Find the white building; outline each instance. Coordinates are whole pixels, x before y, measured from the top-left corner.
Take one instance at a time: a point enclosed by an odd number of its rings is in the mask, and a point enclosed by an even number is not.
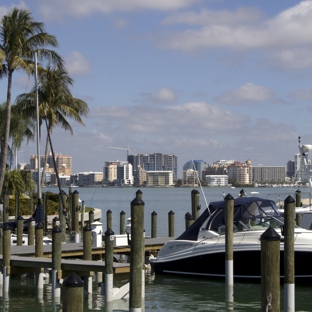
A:
[[[228,185],[228,176],[226,175],[206,175],[205,178],[206,184],[210,186],[224,186]]]
[[[88,186],[97,185],[101,185],[103,180],[103,172],[81,172],[80,174],[79,172],[78,185],[81,186]]]
[[[198,186],[198,179],[199,179],[197,170],[189,169],[183,171],[183,184],[186,185],[194,186]]]

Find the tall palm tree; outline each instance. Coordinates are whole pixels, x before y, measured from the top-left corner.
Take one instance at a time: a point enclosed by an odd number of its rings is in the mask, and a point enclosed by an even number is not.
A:
[[[48,134],[51,134],[53,127],[60,126],[73,135],[73,130],[68,120],[70,118],[83,125],[85,125],[81,116],[86,116],[89,110],[87,103],[80,99],[73,97],[69,88],[73,85],[73,81],[70,77],[65,69],[62,69],[49,65],[45,69],[41,68],[38,75],[39,81],[38,93],[39,103],[39,123],[45,122],[47,130],[47,136],[45,150],[45,158],[42,175],[44,177],[47,160],[49,141]],[[25,115],[36,118],[35,88],[31,92],[19,95],[16,100],[17,105],[23,110]],[[44,179],[40,179],[42,184]]]
[[[5,134],[1,139],[4,147],[0,153],[0,190],[2,189],[6,167],[8,151],[7,147],[9,140],[11,113],[11,100],[12,80],[13,72],[17,70],[21,70],[25,72],[29,75],[33,73],[34,69],[34,52],[37,52],[39,60],[49,60],[63,69],[63,60],[55,51],[46,49],[46,47],[57,47],[58,43],[55,37],[45,32],[43,23],[35,21],[31,13],[26,10],[14,8],[10,13],[2,17],[0,24],[0,77],[7,76],[8,81],[7,88],[7,102],[5,129]]]

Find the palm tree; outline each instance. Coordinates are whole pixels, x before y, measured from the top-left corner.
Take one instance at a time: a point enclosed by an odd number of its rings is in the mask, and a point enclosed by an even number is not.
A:
[[[69,88],[73,85],[73,81],[69,76],[66,70],[48,65],[46,69],[41,68],[38,75],[39,79],[38,95],[39,101],[39,123],[45,122],[47,130],[47,136],[45,150],[45,159],[43,167],[42,177],[44,177],[47,160],[48,149],[49,145],[49,134],[51,134],[53,127],[60,126],[73,135],[73,130],[68,120],[70,118],[83,125],[82,116],[86,116],[89,110],[87,103],[80,99],[73,97]],[[21,108],[26,116],[36,117],[35,88],[30,93],[22,94],[17,97],[16,101],[17,105]],[[41,179],[42,186],[44,179]]]
[[[26,10],[14,8],[11,12],[3,17],[0,24],[0,77],[7,76],[8,80],[7,89],[5,132],[1,140],[3,141],[0,156],[0,190],[2,189],[6,167],[8,151],[7,147],[9,141],[11,114],[11,98],[12,80],[13,72],[17,70],[21,70],[25,72],[29,75],[34,72],[34,64],[33,60],[34,52],[37,52],[39,60],[49,60],[63,69],[63,59],[54,51],[46,49],[44,47],[58,47],[57,39],[44,31],[44,24],[39,22],[35,21],[31,13]]]

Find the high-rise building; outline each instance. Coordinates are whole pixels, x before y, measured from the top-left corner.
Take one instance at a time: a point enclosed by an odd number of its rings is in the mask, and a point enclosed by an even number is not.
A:
[[[231,179],[239,183],[244,184],[251,184],[252,182],[252,172],[251,168],[252,166],[252,162],[248,159],[245,163],[241,163],[237,161],[227,167],[229,180]]]
[[[127,185],[132,185],[133,183],[133,173],[132,164],[131,164],[127,161],[106,161],[104,165],[103,172],[103,182],[106,183],[117,183]]]
[[[294,160],[290,160],[287,162],[286,169],[286,176],[290,178],[293,178],[295,175],[295,162]]]
[[[253,182],[256,183],[263,183],[267,184],[274,183],[283,183],[285,182],[286,174],[286,167],[284,166],[267,166],[257,165],[259,166],[252,167],[253,175]]]
[[[199,183],[198,178],[198,174],[199,174],[197,170],[191,169],[186,169],[188,170],[183,170],[183,183],[184,185],[193,186],[193,187],[198,186]]]
[[[183,167],[183,172],[189,169],[192,169],[197,171],[198,173],[198,178],[204,180],[203,171],[207,165],[207,163],[202,160],[189,160]]]
[[[295,167],[295,181],[307,181],[308,179],[306,175],[305,165],[304,162],[304,158],[302,157],[305,157],[306,163],[309,164],[308,153],[304,153],[306,154],[303,156],[299,153],[294,155],[295,161],[294,159]]]
[[[160,187],[172,186],[173,184],[173,172],[171,171],[147,171],[146,174],[146,186],[162,186]]]
[[[135,177],[136,176],[136,172],[140,168],[146,171],[173,171],[173,180],[177,180],[177,156],[172,154],[152,153],[154,154],[134,154],[128,155],[128,161],[132,164]]]

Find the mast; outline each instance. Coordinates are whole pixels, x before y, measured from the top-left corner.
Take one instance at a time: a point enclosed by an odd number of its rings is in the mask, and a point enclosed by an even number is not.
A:
[[[37,186],[38,196],[38,200],[41,199],[41,186],[40,167],[40,144],[39,125],[39,113],[38,94],[38,84],[37,65],[37,52],[35,52],[35,80],[36,98],[36,119],[37,126],[36,124],[37,130],[37,147],[38,165],[38,181]]]

